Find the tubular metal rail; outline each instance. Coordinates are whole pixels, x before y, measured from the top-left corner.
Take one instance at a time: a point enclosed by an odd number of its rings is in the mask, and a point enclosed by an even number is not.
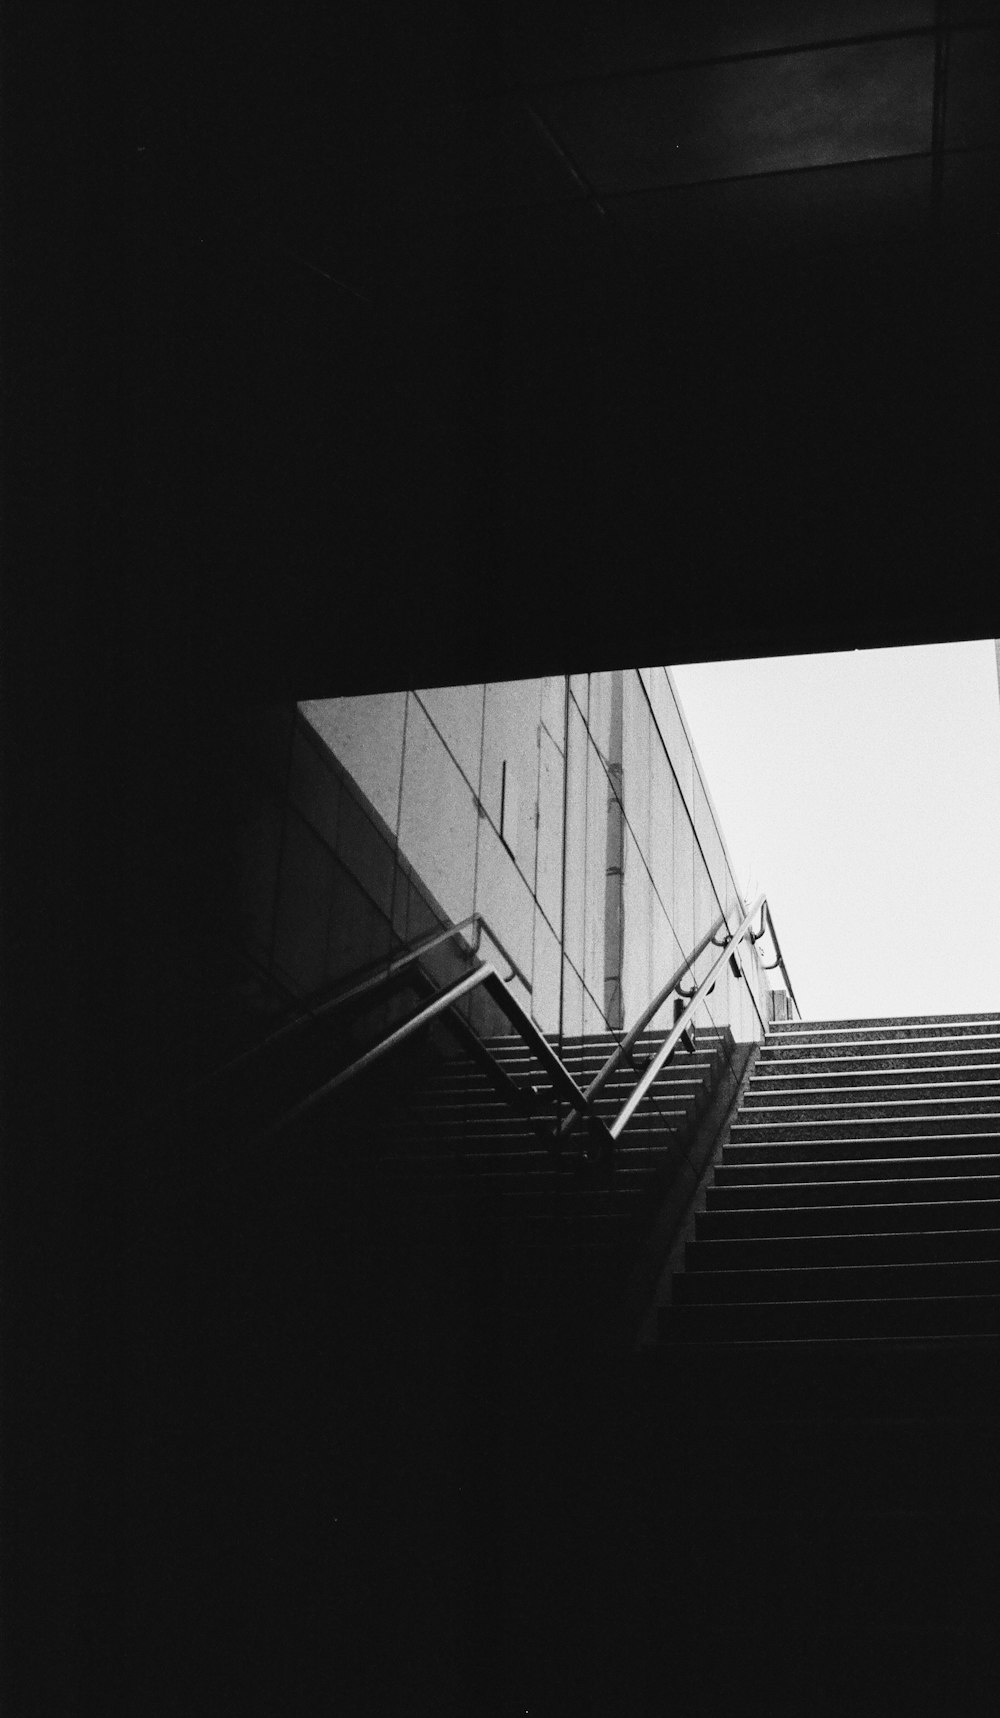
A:
[[[618,1138],[679,1042],[684,1041],[689,1049],[695,1047],[690,1028],[694,1014],[715,985],[719,971],[728,959],[735,976],[743,976],[737,951],[741,942],[748,939],[753,945],[765,935],[765,923],[770,930],[778,958],[764,970],[781,969],[797,1012],[798,1008],[774,929],[766,897],[761,895],[745,915],[732,935],[723,940],[719,953],[702,981],[690,992],[683,990],[681,982],[703,952],[718,941],[717,933],[726,920],[719,920],[651,1001],[619,1046],[608,1059],[585,1092],[589,1108],[607,1081],[624,1060],[630,1056],[635,1043],[649,1022],[675,992],[684,1002],[658,1051],[650,1060],[632,1093],[607,1130],[612,1141]],[[559,1125],[560,1136],[565,1138],[579,1119],[579,1111],[571,1111]],[[755,932],[750,928],[758,910],[762,913],[760,929]]]
[[[531,989],[523,973],[492,933],[481,915],[471,915],[457,924],[429,934],[411,947],[405,954],[378,963],[373,970],[350,982],[346,988],[341,987],[318,1003],[297,1002],[293,1017],[258,1041],[212,1069],[197,1082],[196,1089],[222,1078],[282,1042],[302,1032],[304,1028],[326,1018],[348,1003],[383,987],[403,974],[434,948],[472,928],[474,932],[469,952],[477,955],[483,928],[513,969],[507,978],[516,976]]]
[[[763,899],[761,930],[753,940],[758,940],[763,935],[765,918],[770,935],[773,942],[776,955],[775,961],[768,964],[764,969],[769,971],[780,967],[790,997],[801,1022],[802,1017],[792,985],[787,972],[768,903]]]
[[[469,952],[477,957],[484,932],[512,969],[505,980],[492,962],[486,961],[438,993],[386,1037],[283,1115],[270,1131],[272,1136],[285,1131],[322,1101],[482,985],[547,1070],[557,1096],[571,1107],[553,1131],[556,1150],[584,1115],[599,1159],[604,1161],[680,1041],[693,1051],[692,1021],[696,1011],[714,988],[719,972],[728,960],[735,976],[743,977],[738,951],[744,939],[755,945],[769,929],[777,957],[764,970],[780,968],[796,1011],[801,1015],[783,958],[766,897],[762,894],[743,916],[735,931],[719,940],[718,932],[727,925],[723,916],[654,997],[586,1090],[582,1090],[528,1013],[507,988],[515,975],[530,993],[531,985],[482,915],[474,915],[455,926],[429,935],[406,954],[346,988],[304,1017],[309,1021],[381,987],[416,965],[429,950],[473,928],[474,934]],[[639,1036],[672,995],[675,999],[675,1021],[654,1056],[650,1058],[630,1096],[610,1124],[597,1112],[596,1100],[611,1075],[631,1053]],[[700,983],[688,992],[681,982],[704,952],[713,945],[720,950]],[[506,1077],[507,1095],[523,1107],[525,1094]],[[279,1030],[267,1042],[272,1042],[303,1024],[300,1019]],[[761,927],[756,932],[750,927],[759,910]]]
[[[536,1055],[549,1075],[557,1095],[572,1106],[575,1113],[586,1113],[593,1133],[602,1138],[607,1134],[606,1125],[531,1017],[508,988],[509,980],[516,976],[530,993],[531,984],[482,915],[475,915],[456,926],[431,936],[385,968],[345,990],[307,1017],[314,1020],[319,1014],[378,989],[416,963],[432,948],[474,925],[475,935],[471,953],[476,956],[484,932],[512,969],[505,980],[492,962],[485,961],[429,1000],[390,1034],[283,1115],[270,1131],[272,1136],[285,1131],[333,1093],[482,985]],[[517,1099],[524,1097],[508,1078],[505,1083]]]

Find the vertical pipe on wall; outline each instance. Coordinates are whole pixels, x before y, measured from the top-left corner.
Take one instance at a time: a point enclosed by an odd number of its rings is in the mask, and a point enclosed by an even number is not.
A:
[[[622,976],[624,940],[624,828],[623,805],[623,675],[621,670],[613,672],[611,684],[611,717],[607,765],[609,779],[605,906],[604,1010],[607,1023],[612,1030],[620,1030],[624,1023]]]
[[[559,1052],[562,1056],[564,1037],[564,1017],[567,873],[570,729],[570,675],[566,674],[564,688],[564,744],[563,767],[563,811],[561,877],[560,946],[559,1003],[559,1028],[558,1032]]]

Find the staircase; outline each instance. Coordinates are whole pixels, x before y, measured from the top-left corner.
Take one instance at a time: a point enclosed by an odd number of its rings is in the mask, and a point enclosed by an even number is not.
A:
[[[995,1711],[1000,1684],[995,1622],[1000,1610],[1000,1016],[972,1015],[776,1025],[758,1055],[660,1318],[660,1340],[634,1429],[647,1448],[645,1521],[634,1495],[632,1559],[667,1548],[678,1579],[659,1584],[661,1619],[649,1618],[648,1683],[632,1688],[633,1705],[654,1711],[656,1678],[670,1678],[682,1712],[928,1713],[977,1715]]]
[[[976,1017],[776,1026],[762,1049],[715,1173],[665,1328],[667,1340],[932,1339],[1000,1335],[1000,1018]]]
[[[735,1093],[747,1052],[735,1047],[730,1033],[700,1028],[693,1052],[680,1051],[661,1071],[616,1147],[612,1173],[602,1177],[583,1160],[588,1131],[581,1120],[557,1150],[551,1133],[558,1114],[546,1080],[519,1037],[486,1039],[486,1048],[523,1093],[535,1087],[534,1126],[499,1097],[486,1076],[466,1054],[450,1055],[380,1133],[374,1148],[383,1189],[402,1196],[399,1215],[408,1226],[425,1223],[428,1211],[448,1207],[462,1224],[472,1210],[495,1227],[497,1284],[504,1302],[503,1335],[523,1345],[526,1322],[539,1338],[547,1325],[560,1343],[586,1349],[610,1305],[619,1301],[667,1203],[679,1212],[697,1185],[714,1133]],[[645,1034],[602,1089],[599,1108],[610,1121],[631,1092],[645,1063],[662,1042],[662,1034]],[[562,1060],[581,1088],[586,1089],[618,1044],[611,1034],[568,1039],[561,1047]]]
[[[488,1046],[520,1087],[536,1082],[535,1121],[501,1105],[479,1066],[443,1036],[411,1041],[274,1142],[249,1148],[246,1121],[280,1113],[298,1080],[326,1077],[323,1046],[281,1062],[279,1091],[240,1080],[241,1110],[223,1129],[221,1100],[165,1167],[134,1249],[129,1288],[136,1372],[163,1355],[141,1399],[141,1544],[156,1543],[159,1575],[136,1584],[134,1628],[160,1641],[161,1709],[514,1715],[823,1718],[993,1715],[999,1686],[1000,1502],[998,1311],[1000,1016],[776,1026],[758,1051],[698,1031],[694,1055],[679,1050],[617,1146],[614,1176],[603,1186],[577,1161],[583,1128],[552,1158],[550,1090],[513,1036]],[[593,1343],[596,1310],[632,1285],[643,1251],[661,1267],[700,1184],[696,1214],[649,1349],[633,1346],[657,1278],[634,1304],[633,1345]],[[584,1086],[609,1054],[610,1039],[565,1044],[567,1066]],[[636,1076],[629,1068],[602,1101],[610,1115]],[[129,1709],[148,1709],[148,1682],[137,1671]],[[226,1642],[217,1688],[206,1671],[218,1639]],[[178,1514],[185,1485],[198,1507]],[[189,1448],[176,1426],[198,1425]]]

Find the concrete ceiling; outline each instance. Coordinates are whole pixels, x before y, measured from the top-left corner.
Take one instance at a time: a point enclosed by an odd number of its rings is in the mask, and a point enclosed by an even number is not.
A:
[[[412,9],[388,3],[326,15],[209,15],[200,25],[134,26],[129,44],[135,148],[129,279],[136,354],[129,515],[136,549],[156,571],[132,609],[136,627],[188,627],[175,567],[217,655],[275,671],[305,697],[353,687],[782,650],[997,633],[997,374],[992,337],[1000,247],[1000,11],[995,0],[710,4],[629,0]]]

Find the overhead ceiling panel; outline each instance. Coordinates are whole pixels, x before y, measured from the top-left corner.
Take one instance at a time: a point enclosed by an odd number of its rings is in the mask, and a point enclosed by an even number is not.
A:
[[[935,0],[816,0],[806,7],[800,0],[759,0],[715,9],[702,0],[579,0],[563,7],[539,4],[507,9],[506,42],[508,60],[532,81],[543,82],[605,76],[733,55],[742,55],[927,27],[934,24]]]
[[[599,194],[622,194],[662,186],[913,153],[930,148],[934,54],[932,38],[918,36],[628,77],[546,91],[536,98],[543,114]]]

